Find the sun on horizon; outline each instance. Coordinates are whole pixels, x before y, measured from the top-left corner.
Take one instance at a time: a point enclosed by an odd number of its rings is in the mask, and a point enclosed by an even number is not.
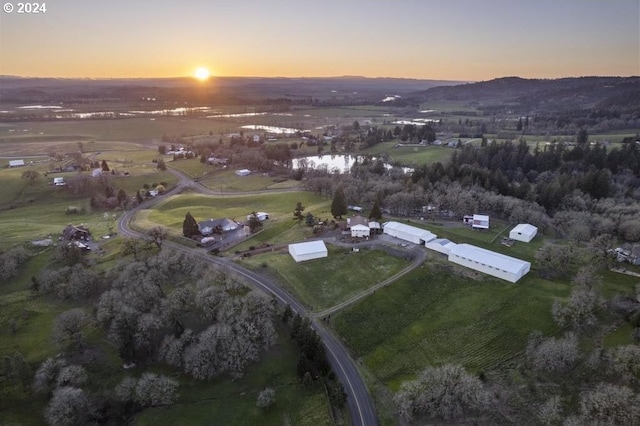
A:
[[[198,67],[194,72],[193,76],[198,80],[202,81],[206,81],[211,75],[210,71],[205,67]]]

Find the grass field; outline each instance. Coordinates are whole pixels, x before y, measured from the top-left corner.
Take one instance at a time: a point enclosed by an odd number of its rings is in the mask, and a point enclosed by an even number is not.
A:
[[[393,141],[378,144],[362,153],[376,155],[386,154],[389,156],[388,161],[391,163],[398,162],[404,165],[411,166],[434,163],[438,161],[444,163],[448,161],[455,151],[451,148],[439,146],[409,147],[394,147],[399,142]]]
[[[104,211],[92,212],[89,203],[89,198],[74,194],[68,187],[55,187],[49,184],[56,175],[70,179],[78,173],[74,172],[43,176],[48,169],[46,163],[41,165],[0,170],[0,240],[0,248],[6,247],[49,236],[57,237],[68,223],[87,225],[95,237],[106,234],[110,223],[104,217]],[[146,183],[150,185],[154,183],[165,182],[170,186],[175,184],[176,178],[168,172],[161,172],[153,167],[132,169],[130,176],[108,176],[110,182],[116,190],[122,188],[131,196]],[[42,174],[35,185],[30,185],[21,177],[24,170],[35,170]],[[84,209],[85,213],[69,215],[65,212],[70,205]],[[110,216],[119,212],[108,212]]]
[[[449,272],[446,265],[437,267],[429,260],[424,267],[411,273],[389,287],[380,290],[363,301],[336,316],[333,323],[335,328],[378,379],[396,392],[401,381],[411,378],[426,366],[458,362],[474,372],[492,369],[523,352],[528,334],[535,329],[550,333],[557,331],[551,317],[551,304],[555,297],[565,297],[569,291],[568,285],[531,278],[515,285],[486,277],[481,281],[465,279]]]
[[[310,210],[314,215],[323,215],[328,217],[328,200],[307,192],[280,192],[282,193],[249,195],[237,196],[233,195],[225,196],[211,196],[200,194],[182,194],[169,197],[158,204],[151,210],[142,210],[135,218],[135,225],[144,228],[160,225],[168,228],[178,234],[182,234],[182,224],[187,212],[191,212],[197,221],[224,217],[242,222],[246,220],[246,215],[254,211],[263,211],[270,214],[270,218],[265,225],[266,231],[274,226],[278,227],[278,233],[285,232],[290,228],[295,226],[292,214],[298,200],[306,207],[305,213]]]
[[[408,261],[388,255],[380,250],[370,250],[364,249],[354,254],[350,249],[328,245],[328,257],[311,261],[296,263],[286,250],[276,253],[262,254],[245,259],[243,263],[257,270],[264,264],[282,278],[285,284],[308,306],[313,310],[319,310],[331,307],[351,297],[397,273],[408,265]]]

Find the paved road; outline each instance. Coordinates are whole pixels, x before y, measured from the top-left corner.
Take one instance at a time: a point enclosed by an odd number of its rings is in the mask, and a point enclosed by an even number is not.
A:
[[[352,426],[374,426],[378,424],[375,408],[371,397],[353,359],[344,345],[321,321],[310,317],[313,329],[317,332],[327,350],[328,359],[337,377],[343,385],[347,396],[347,404],[350,412]],[[208,263],[222,266],[244,277],[249,284],[277,298],[281,303],[290,305],[293,311],[302,316],[309,317],[309,313],[303,305],[275,282],[241,266],[229,259],[209,255],[205,249],[194,249],[166,240],[163,244],[176,250],[181,251]],[[154,198],[143,203],[137,207],[124,213],[119,219],[117,224],[118,230],[121,235],[137,238],[145,237],[144,235],[130,228],[129,223],[138,210],[150,207],[158,202],[161,198]],[[202,187],[180,173],[169,169],[179,180],[179,184],[166,194],[179,193],[187,187],[198,190]],[[270,193],[274,191],[264,191]]]

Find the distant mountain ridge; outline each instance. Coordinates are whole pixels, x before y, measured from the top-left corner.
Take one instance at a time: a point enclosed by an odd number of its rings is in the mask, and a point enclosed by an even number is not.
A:
[[[403,95],[438,86],[460,84],[458,81],[406,79],[398,78],[369,78],[353,76],[333,77],[275,77],[271,78],[255,77],[212,77],[208,82],[201,82],[189,77],[163,78],[83,79],[33,78],[24,77],[2,76],[0,80],[0,102],[15,105],[21,104],[51,102],[79,103],[89,102],[134,102],[143,98],[153,98],[163,102],[182,102],[204,104],[242,103],[278,99],[287,99],[293,102],[304,103],[327,102],[335,104],[354,104],[375,103],[389,95]]]
[[[475,102],[486,106],[511,104],[513,108],[525,107],[531,109],[550,109],[555,110],[577,108],[615,108],[627,110],[640,109],[640,77],[582,77],[551,79],[526,79],[518,77],[506,77],[480,82],[444,87],[436,87],[414,93],[409,96],[419,102],[440,101],[460,101]]]

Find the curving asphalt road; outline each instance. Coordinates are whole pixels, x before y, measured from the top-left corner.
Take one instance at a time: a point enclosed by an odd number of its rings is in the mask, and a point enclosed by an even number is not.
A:
[[[313,329],[317,332],[327,351],[328,359],[337,377],[342,384],[347,395],[347,404],[351,417],[351,424],[355,426],[376,426],[378,422],[373,401],[359,372],[355,362],[351,357],[347,349],[338,338],[319,320],[310,316],[306,308],[295,298],[286,291],[280,287],[278,283],[241,266],[228,259],[210,255],[205,249],[191,248],[166,240],[163,244],[176,250],[184,252],[207,263],[218,265],[228,269],[245,278],[250,285],[272,295],[282,303],[290,305],[293,311],[304,317],[310,317]],[[143,203],[133,209],[126,212],[118,219],[117,225],[119,234],[135,238],[143,238],[145,234],[132,230],[129,226],[130,222],[139,209],[151,207],[161,199],[155,198]],[[215,193],[173,169],[167,169],[179,179],[178,185],[165,194],[179,193],[187,188],[206,193]],[[258,193],[273,193],[278,191],[267,191],[258,191]]]

